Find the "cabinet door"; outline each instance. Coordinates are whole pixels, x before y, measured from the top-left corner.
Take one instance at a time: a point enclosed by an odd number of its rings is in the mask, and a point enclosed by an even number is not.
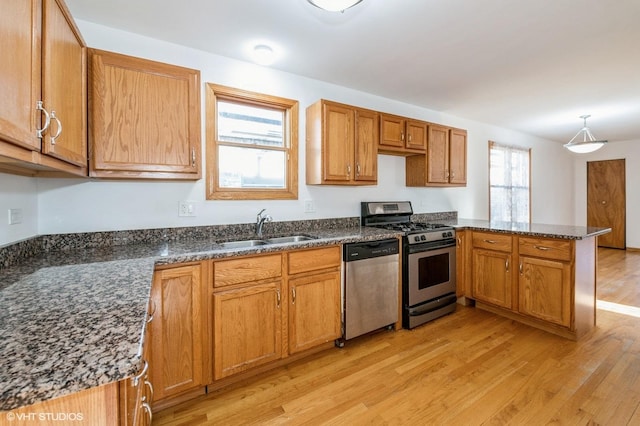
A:
[[[86,53],[83,41],[63,3],[58,0],[43,0],[42,68],[42,99],[51,116],[51,123],[42,140],[42,152],[72,164],[83,166],[87,166],[87,136],[86,113],[87,98],[86,85]]]
[[[449,183],[449,129],[445,127],[436,125],[429,125],[427,160],[428,165],[427,170],[427,183]]]
[[[457,129],[451,129],[449,141],[449,159],[450,171],[449,182],[452,184],[466,184],[467,154],[467,133],[465,130]]]
[[[0,0],[0,50],[3,55],[3,59],[0,63],[0,80],[2,84],[2,96],[0,100],[0,139],[5,140],[32,150],[39,151],[41,143],[36,134],[40,116],[35,111],[36,103],[40,98],[41,79],[40,44],[41,13],[40,0]]]
[[[178,179],[200,179],[200,75],[199,71],[108,52],[92,50],[90,80],[91,154],[90,175],[101,177],[128,177]]]
[[[281,281],[248,285],[242,288],[213,292],[214,379],[220,379],[262,364],[281,358],[282,350],[282,306]]]
[[[379,139],[379,132],[378,113],[371,111],[355,109],[355,119],[356,123],[355,130],[355,181],[377,182],[377,147]]]
[[[324,179],[328,181],[348,181],[352,179],[353,173],[355,173],[353,156],[354,148],[354,134],[353,129],[354,113],[351,108],[330,104],[325,104],[324,107],[323,133],[324,137],[324,158],[323,167]]]
[[[481,249],[473,249],[473,296],[478,300],[484,301],[505,308],[512,309],[512,255],[509,253],[499,252]]]
[[[204,385],[203,362],[204,351],[206,347],[206,306],[205,287],[201,281],[202,274],[201,265],[192,265],[157,271],[154,276],[151,298],[156,307],[154,320],[150,323],[151,337],[151,349],[150,360],[151,377],[155,392],[154,399],[159,400]]]
[[[571,269],[569,263],[537,258],[520,256],[519,296],[519,311],[524,314],[564,326],[569,327],[571,319]]]
[[[406,144],[406,148],[419,151],[424,152],[426,151],[427,143],[427,123],[425,122],[410,120],[408,120],[406,124],[407,137]]]
[[[401,151],[404,150],[405,144],[405,120],[401,117],[384,114],[380,114],[380,139],[379,144],[381,147],[396,148]]]
[[[336,271],[327,273],[291,279],[289,283],[289,353],[292,354],[318,345],[339,338],[341,334],[340,272]]]

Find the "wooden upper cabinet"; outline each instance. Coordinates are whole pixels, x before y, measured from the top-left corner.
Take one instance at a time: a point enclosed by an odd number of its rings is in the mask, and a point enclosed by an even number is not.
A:
[[[83,176],[87,176],[86,73],[86,51],[84,42],[63,0],[40,0],[22,1],[0,0],[0,43],[6,59],[0,65],[0,79],[3,83],[3,97],[0,101],[0,154],[3,171],[32,175],[43,175],[58,171]]]
[[[378,150],[380,153],[396,155],[410,155],[418,153],[424,153],[427,145],[427,129],[428,123],[422,121],[409,119],[399,116],[387,114],[380,114],[380,140]]]
[[[90,175],[97,177],[165,179],[180,179],[195,180],[201,178],[200,74],[198,70],[190,69],[99,50],[90,50],[89,99],[90,133]]]
[[[42,87],[44,106],[49,109],[51,117],[50,128],[44,135],[42,143],[42,152],[73,164],[86,167],[87,163],[87,123],[86,52],[81,38],[69,16],[64,13],[63,4],[55,0],[44,0],[42,51],[42,68],[43,72]]]
[[[306,184],[362,185],[371,185],[377,182],[378,115],[375,111],[371,111],[329,101],[321,100],[307,108],[306,115]]]
[[[435,124],[428,124],[427,151],[425,155],[415,155],[407,157],[406,166],[406,186],[466,186],[467,146],[467,134],[466,130],[450,128]]]

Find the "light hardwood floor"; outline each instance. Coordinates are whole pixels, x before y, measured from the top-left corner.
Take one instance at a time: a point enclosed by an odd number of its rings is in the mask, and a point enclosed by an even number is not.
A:
[[[155,414],[154,425],[332,424],[337,425],[473,425],[477,424],[516,425],[558,424],[575,425],[640,425],[640,253],[606,249],[599,249],[598,299],[597,328],[577,343],[473,308],[459,306],[455,313],[410,331],[382,332],[347,342],[345,348],[328,350],[296,363],[260,375],[252,379]],[[626,308],[626,313],[612,312]]]

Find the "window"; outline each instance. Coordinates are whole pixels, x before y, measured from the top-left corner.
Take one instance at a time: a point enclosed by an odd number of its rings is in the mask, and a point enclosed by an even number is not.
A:
[[[490,189],[490,221],[496,221],[521,222],[530,223],[530,149],[500,145],[490,141],[489,146],[490,156],[490,175],[489,179]]]
[[[297,199],[297,151],[298,105],[297,101],[207,83],[206,116],[207,150],[207,199]]]

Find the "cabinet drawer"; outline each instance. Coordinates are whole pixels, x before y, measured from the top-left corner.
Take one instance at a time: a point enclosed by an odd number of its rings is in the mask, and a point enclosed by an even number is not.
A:
[[[499,251],[512,252],[512,236],[507,234],[503,234],[479,232],[473,232],[473,237],[472,239],[473,247]]]
[[[572,253],[571,241],[567,240],[551,239],[544,239],[524,237],[519,237],[519,254],[556,260],[571,261],[571,251]]]
[[[298,251],[292,252],[288,254],[289,265],[288,270],[289,274],[295,274],[317,270],[330,268],[339,266],[341,262],[341,246],[333,246],[325,248]]]
[[[280,277],[282,274],[282,258],[280,254],[225,260],[214,262],[214,275],[213,286],[217,288],[231,285]]]

